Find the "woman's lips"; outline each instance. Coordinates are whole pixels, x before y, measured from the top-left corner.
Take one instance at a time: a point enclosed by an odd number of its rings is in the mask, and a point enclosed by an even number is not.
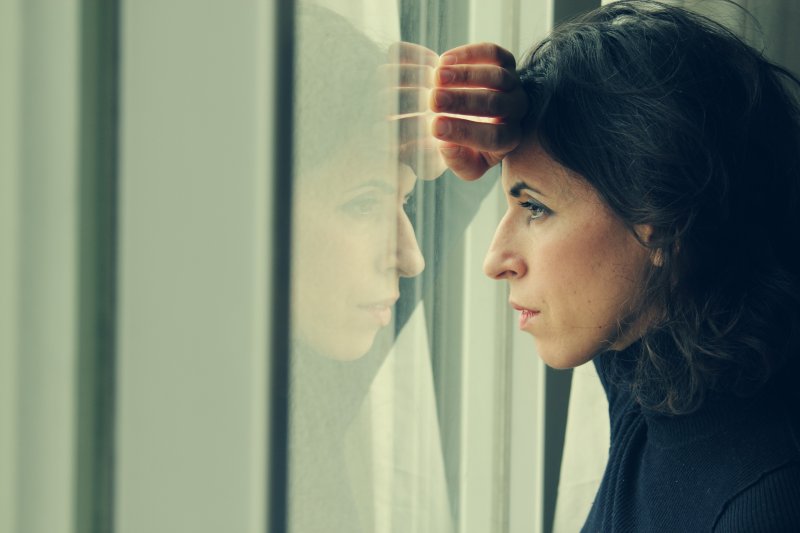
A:
[[[540,314],[539,310],[525,308],[515,304],[512,301],[511,305],[515,310],[520,311],[519,326],[520,329],[524,329]]]
[[[398,298],[396,297],[393,297],[359,306],[360,309],[364,310],[371,315],[382,328],[390,324],[392,316],[392,309]]]
[[[521,311],[519,322],[519,329],[525,329],[526,327],[539,313],[538,311],[530,310],[525,309]]]

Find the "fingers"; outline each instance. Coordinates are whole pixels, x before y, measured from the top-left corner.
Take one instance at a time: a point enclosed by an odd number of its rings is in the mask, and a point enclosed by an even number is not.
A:
[[[432,93],[430,101],[431,111],[486,117],[498,117],[512,120],[521,119],[528,110],[528,100],[522,88],[516,72],[500,66],[485,64],[471,64],[440,67],[436,70],[434,81],[437,87]],[[481,48],[486,45],[473,45]],[[505,53],[503,49],[495,47]]]
[[[470,44],[457,47],[446,52],[440,57],[439,65],[471,64],[489,64],[498,66],[513,71],[516,69],[516,64],[513,54],[507,50],[493,43],[481,43],[477,44]]]
[[[486,171],[497,163],[497,161],[488,161],[480,151],[464,146],[453,144],[442,144],[439,149],[444,164],[448,167],[459,177],[467,181],[473,181],[478,179],[485,174]]]
[[[430,109],[435,112],[474,116],[518,119],[523,116],[527,108],[527,100],[525,94],[520,90],[511,93],[483,90],[457,89],[434,89],[431,93],[429,103]]]
[[[473,87],[487,88],[502,91],[511,91],[520,85],[516,73],[495,65],[455,65],[446,67],[440,67],[435,71],[434,83],[439,86],[468,88]]]
[[[382,79],[383,86],[390,87],[433,87],[434,83],[435,70],[432,66],[412,64],[387,64],[379,67],[380,75]]]
[[[381,102],[387,102],[389,107],[389,114],[392,119],[399,115],[427,113],[430,109],[429,101],[430,99],[430,90],[426,88],[416,87],[400,87],[383,90],[379,97]]]
[[[519,123],[495,123],[479,122],[444,116],[437,116],[432,122],[432,133],[434,137],[440,140],[485,152],[508,153],[519,145],[521,128]]]
[[[432,91],[426,88],[418,87],[400,87],[386,90],[381,97],[383,101],[390,102],[390,114],[405,115],[405,114],[433,112],[484,117],[508,118],[515,119],[523,115],[527,107],[527,100],[524,93],[520,91],[509,93],[463,89],[436,89]]]
[[[405,88],[420,87],[433,87],[434,68],[439,64],[439,56],[433,51],[423,46],[405,42],[396,42],[390,46],[387,63],[380,67],[381,75],[384,80],[384,86]]]
[[[392,121],[392,125],[395,129],[396,140],[397,144],[401,146],[410,143],[418,142],[427,139],[432,139],[430,133],[430,124],[428,119],[422,115],[408,115]]]
[[[520,137],[520,120],[527,110],[527,99],[515,71],[516,63],[512,53],[492,43],[471,44],[452,49],[439,57],[430,49],[410,43],[399,42],[390,47],[389,63],[381,67],[396,106],[396,115],[390,117],[395,124],[399,160],[414,169],[419,177],[427,179],[438,176],[446,164],[461,178],[467,180],[476,180],[518,145]],[[427,111],[449,114],[435,117],[431,125],[427,124]],[[466,120],[452,115],[481,118],[486,117],[483,121]]]
[[[440,142],[432,137],[430,133],[430,118],[420,114],[403,116],[390,121],[391,131],[391,144],[396,150],[398,161],[410,167],[420,179],[427,180],[435,179],[443,173],[446,168],[438,149]]]
[[[432,180],[437,178],[445,171],[447,167],[439,150],[440,143],[434,139],[430,138],[424,138],[415,141],[400,145],[398,152],[398,161],[410,167],[418,178],[424,180]]]
[[[434,138],[444,142],[439,149],[445,163],[462,179],[473,180],[482,176],[487,170],[501,161],[504,156],[517,147],[521,137],[521,121],[528,109],[528,100],[516,73],[516,61],[510,52],[492,43],[481,43],[458,47],[444,53],[434,74],[434,85],[429,102],[430,109],[435,113],[447,113],[436,117],[432,122],[431,131]],[[460,117],[474,117],[474,121]]]
[[[439,56],[432,50],[418,44],[402,42],[396,42],[390,45],[388,53],[389,63],[423,65],[435,67],[439,64]]]

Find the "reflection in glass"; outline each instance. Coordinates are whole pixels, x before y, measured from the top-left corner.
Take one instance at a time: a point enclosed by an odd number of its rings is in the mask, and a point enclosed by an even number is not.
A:
[[[338,13],[319,6],[301,5],[298,11],[298,41],[295,116],[295,163],[292,252],[292,361],[289,518],[291,532],[448,531],[449,525],[427,342],[411,332],[409,312],[396,316],[401,279],[420,275],[425,265],[406,206],[419,178],[433,178],[442,173],[434,142],[426,134],[427,87],[439,56],[429,50],[408,43],[380,46]],[[399,329],[411,339],[400,349]],[[414,470],[424,470],[424,477],[415,477]]]

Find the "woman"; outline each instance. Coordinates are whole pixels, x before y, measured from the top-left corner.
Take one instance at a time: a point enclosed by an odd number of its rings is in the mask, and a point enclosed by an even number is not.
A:
[[[551,367],[568,368],[594,361],[610,403],[611,445],[608,464],[584,531],[800,531],[800,404],[794,383],[800,368],[800,118],[796,96],[800,82],[719,25],[694,13],[654,2],[631,0],[609,4],[561,27],[530,53],[515,76],[513,56],[494,45],[469,45],[443,54],[430,107],[440,113],[496,117],[490,122],[474,122],[445,115],[436,118],[432,130],[450,167],[464,179],[476,179],[501,159],[508,210],[498,228],[484,265],[487,276],[509,283],[511,305],[520,312],[520,328],[532,334],[539,354]]]

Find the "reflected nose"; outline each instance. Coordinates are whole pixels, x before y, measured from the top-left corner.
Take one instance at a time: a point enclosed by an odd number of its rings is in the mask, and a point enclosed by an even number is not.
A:
[[[496,280],[507,280],[521,278],[527,273],[527,267],[525,261],[515,249],[513,245],[512,236],[506,227],[506,219],[504,218],[498,227],[484,261],[483,268],[485,275]]]
[[[424,270],[425,262],[420,249],[412,226],[405,212],[402,212],[398,217],[397,228],[396,261],[398,274],[402,277],[413,277],[418,275]]]

